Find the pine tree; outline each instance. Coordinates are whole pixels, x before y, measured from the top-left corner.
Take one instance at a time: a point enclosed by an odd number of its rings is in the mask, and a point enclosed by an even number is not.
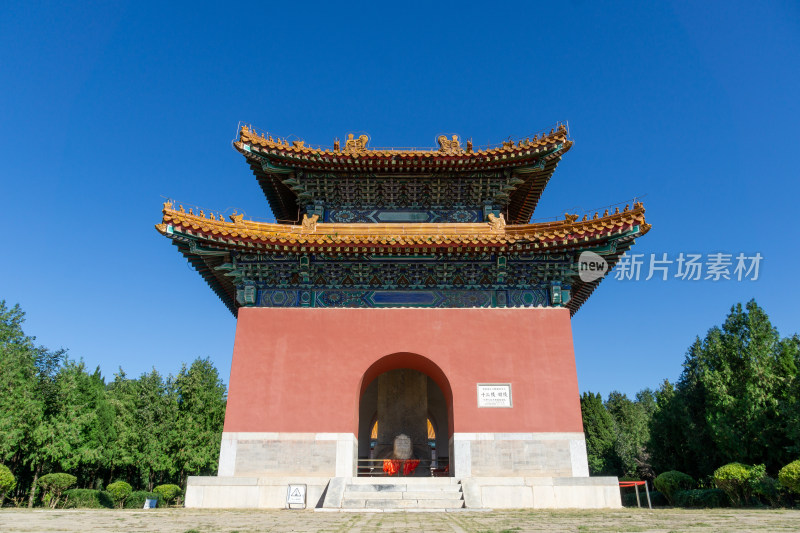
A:
[[[615,453],[614,446],[616,438],[613,419],[604,406],[601,395],[589,392],[583,394],[580,400],[587,451],[590,475],[616,475],[619,461]]]

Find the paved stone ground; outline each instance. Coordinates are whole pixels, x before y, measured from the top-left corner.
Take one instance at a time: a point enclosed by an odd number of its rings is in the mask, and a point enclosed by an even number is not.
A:
[[[238,533],[267,531],[328,532],[418,531],[433,532],[512,532],[521,531],[610,532],[777,532],[800,531],[800,510],[736,510],[726,509],[704,510],[659,509],[653,511],[634,509],[591,511],[575,510],[541,511],[518,510],[512,511],[433,513],[328,513],[302,511],[162,509],[149,511],[131,510],[28,510],[7,508],[0,510],[0,532],[156,532]]]

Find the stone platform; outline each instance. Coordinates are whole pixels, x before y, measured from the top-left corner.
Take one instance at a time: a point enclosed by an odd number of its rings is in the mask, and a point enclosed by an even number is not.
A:
[[[387,510],[424,509],[445,511],[455,509],[464,508],[465,504],[460,480],[453,478],[430,478],[408,477],[395,478],[375,477],[364,477],[360,478],[333,478],[329,484],[323,504],[323,509],[361,510]]]
[[[185,501],[186,508],[285,508],[288,484],[307,484],[307,508],[319,510],[359,510],[363,511],[431,509],[445,511],[462,508],[471,509],[503,509],[522,508],[545,509],[570,508],[621,508],[621,500],[617,477],[500,477],[430,478],[278,477],[202,477],[191,476],[188,482]]]

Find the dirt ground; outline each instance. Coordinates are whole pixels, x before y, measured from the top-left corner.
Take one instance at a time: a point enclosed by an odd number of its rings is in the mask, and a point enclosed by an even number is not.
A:
[[[738,510],[630,509],[594,511],[573,510],[543,511],[522,510],[481,512],[469,511],[446,513],[336,513],[307,511],[158,509],[154,510],[32,510],[7,508],[0,510],[0,532],[121,532],[236,533],[269,531],[324,532],[420,531],[433,532],[502,532],[521,531],[608,532],[765,532],[800,531],[800,510]]]

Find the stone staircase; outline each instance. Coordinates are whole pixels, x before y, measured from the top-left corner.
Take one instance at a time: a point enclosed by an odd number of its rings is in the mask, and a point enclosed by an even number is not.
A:
[[[328,487],[336,492],[337,484],[341,495],[340,505],[335,505],[339,499],[335,496],[330,500],[326,498],[325,507],[337,507],[343,510],[377,511],[382,510],[416,510],[445,511],[464,508],[465,504],[460,480],[452,478],[434,478],[414,477],[388,478],[333,478],[340,482]]]

